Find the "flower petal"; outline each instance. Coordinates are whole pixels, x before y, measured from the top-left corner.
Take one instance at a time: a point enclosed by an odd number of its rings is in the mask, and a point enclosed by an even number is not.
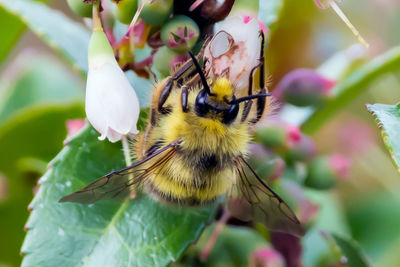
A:
[[[260,44],[259,32],[260,28],[257,19],[247,16],[234,16],[225,20],[218,32],[207,46],[205,50],[204,57],[207,62],[206,71],[210,69],[212,70],[211,75],[218,76],[228,72],[230,82],[235,83],[236,89],[241,90],[247,87],[251,69],[259,63]]]

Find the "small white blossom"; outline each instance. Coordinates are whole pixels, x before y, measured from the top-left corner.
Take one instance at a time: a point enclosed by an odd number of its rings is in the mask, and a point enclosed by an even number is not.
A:
[[[260,28],[257,19],[249,16],[233,16],[225,20],[214,37],[205,48],[204,57],[206,64],[206,71],[209,71],[212,76],[227,75],[229,80],[234,83],[237,89],[241,90],[247,87],[251,69],[259,64],[260,50],[261,44],[259,35],[260,33]]]
[[[85,106],[87,118],[92,125],[101,135],[98,139],[103,140],[107,137],[112,142],[118,141],[125,135],[138,133],[136,124],[138,120],[140,110],[139,106],[139,102],[135,92],[124,73],[119,66],[116,60],[112,49],[108,41],[106,36],[102,30],[98,30],[93,32],[89,46],[89,68],[86,89],[86,101]]]

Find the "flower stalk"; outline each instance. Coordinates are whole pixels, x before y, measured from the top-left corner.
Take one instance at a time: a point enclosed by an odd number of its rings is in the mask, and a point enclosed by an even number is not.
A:
[[[352,32],[353,34],[364,47],[368,49],[369,45],[350,21],[336,3],[335,0],[328,0],[326,1],[327,5],[325,5],[320,1],[322,0],[315,0],[315,3],[319,8],[324,9],[331,7],[334,11],[347,26]]]

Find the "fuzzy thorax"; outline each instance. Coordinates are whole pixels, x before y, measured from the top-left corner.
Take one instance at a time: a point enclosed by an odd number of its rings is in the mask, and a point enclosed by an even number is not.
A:
[[[165,144],[181,139],[180,147],[169,162],[151,178],[151,187],[148,191],[159,199],[169,202],[184,202],[203,203],[210,201],[227,192],[235,181],[235,157],[241,154],[246,154],[250,137],[247,121],[241,122],[242,106],[237,117],[231,124],[223,124],[221,114],[215,114],[211,112],[206,116],[202,117],[197,114],[194,107],[197,95],[202,88],[192,87],[188,97],[188,112],[183,112],[181,105],[181,90],[173,90],[166,104],[171,108],[170,113],[160,117],[148,140],[147,148],[161,140]],[[219,105],[227,105],[233,96],[233,86],[226,78],[218,78],[212,86],[210,100]]]

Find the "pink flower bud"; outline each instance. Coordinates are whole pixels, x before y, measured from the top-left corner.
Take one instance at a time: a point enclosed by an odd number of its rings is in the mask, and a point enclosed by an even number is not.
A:
[[[326,98],[330,95],[331,89],[335,84],[335,81],[329,79],[319,74],[313,70],[307,69],[297,69],[285,75],[279,83],[273,92],[274,96],[296,106],[318,106],[322,104]]]
[[[333,187],[338,179],[344,179],[348,176],[348,172],[350,167],[350,162],[348,158],[340,155],[333,155],[329,156],[320,156],[314,159],[310,164],[308,170],[308,174],[305,180],[305,185],[312,188],[321,189],[329,189]]]
[[[249,264],[250,267],[283,267],[285,266],[283,257],[282,257],[280,253],[275,250],[271,248],[260,248],[255,251],[250,255]]]

